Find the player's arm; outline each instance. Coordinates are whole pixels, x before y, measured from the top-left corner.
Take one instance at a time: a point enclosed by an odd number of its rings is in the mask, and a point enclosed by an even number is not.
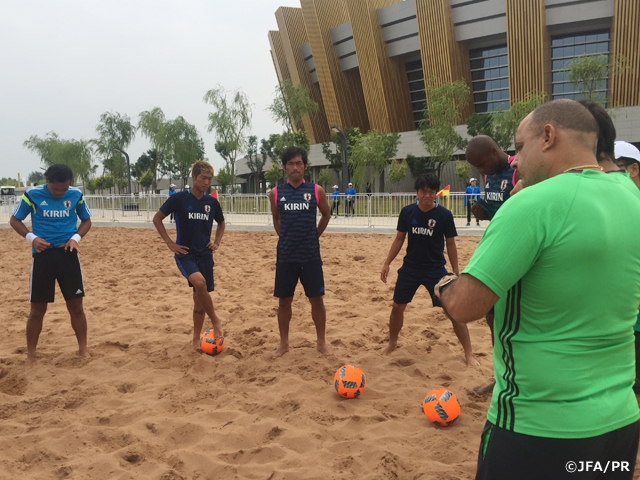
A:
[[[225,222],[223,221],[219,223],[218,222],[216,229],[215,237],[213,243],[211,240],[207,246],[211,251],[215,251],[219,248],[225,229]]]
[[[160,235],[167,245],[170,250],[175,253],[180,254],[184,254],[188,253],[188,247],[182,246],[175,243],[169,236],[163,223],[163,221],[166,216],[160,209],[154,216],[153,223],[157,230]]]
[[[498,296],[482,282],[469,274],[462,274],[460,277],[448,276],[442,279],[435,287],[435,293],[441,301],[444,309],[449,316],[456,321],[462,323],[467,323],[484,317],[485,315],[498,300]],[[451,278],[455,279],[450,283],[441,291],[440,286]]]
[[[321,218],[318,223],[317,230],[318,237],[320,237],[326,228],[331,218],[330,209],[326,197],[326,193],[322,187],[318,186],[318,208],[321,214]]]
[[[87,234],[90,229],[92,225],[90,218],[82,219],[77,231],[63,246],[64,250],[72,251],[76,251],[80,254],[80,250],[78,244],[81,238],[83,238]]]
[[[394,239],[391,246],[387,257],[383,265],[380,276],[382,281],[386,284],[391,262],[396,258],[396,257],[401,250],[406,236],[406,232],[397,231],[396,237]]]
[[[458,260],[457,247],[455,237],[450,237],[445,239],[446,250],[452,270],[456,275],[460,275]]]
[[[12,228],[19,234],[30,242],[38,253],[43,251],[51,245],[40,237],[38,237],[31,233],[21,220],[16,217],[12,215],[9,222]]]
[[[276,203],[275,194],[274,188],[270,193],[270,197],[271,209],[273,221],[274,228],[278,236],[280,235],[280,213]]]

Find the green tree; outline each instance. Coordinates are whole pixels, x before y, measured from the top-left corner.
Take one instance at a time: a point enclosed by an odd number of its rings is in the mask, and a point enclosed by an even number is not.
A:
[[[222,189],[222,193],[227,193],[227,187],[231,185],[233,180],[229,165],[224,165],[226,166],[218,170],[218,173],[215,177],[218,184]]]
[[[29,174],[27,181],[29,185],[38,185],[44,183],[45,181],[44,173],[41,171],[34,171]]]
[[[353,172],[352,178],[353,182],[358,188],[363,189],[367,182],[373,183],[373,179],[378,177],[391,162],[395,158],[400,140],[400,135],[397,133],[385,134],[372,130],[358,138],[355,144],[352,148],[348,160]]]
[[[272,188],[276,186],[280,183],[283,176],[283,171],[280,167],[278,163],[273,163],[270,169],[264,173],[265,179],[268,183],[270,188]]]
[[[132,124],[129,116],[110,112],[105,112],[100,117],[100,121],[96,127],[96,131],[98,135],[96,142],[96,149],[97,153],[105,158],[111,157],[115,151],[123,155],[126,161],[129,193],[131,193],[130,177],[131,177],[130,159],[126,150],[134,139],[136,131],[136,127]]]
[[[522,120],[532,111],[547,100],[547,94],[535,91],[532,91],[527,94],[523,100],[513,103],[508,110],[498,110],[494,113],[493,124],[494,134],[490,135],[503,150],[507,151],[511,145],[518,127]]]
[[[166,123],[166,119],[162,110],[158,107],[154,107],[152,110],[144,111],[139,114],[139,119],[137,127],[143,135],[148,138],[152,146],[152,150],[156,152],[154,164],[152,170],[153,177],[152,190],[157,191],[157,178],[158,166],[164,159],[167,140]]]
[[[192,163],[204,157],[201,138],[199,133],[194,125],[189,123],[181,115],[174,120],[166,122],[165,126],[166,164],[165,169],[170,175],[180,177],[185,184],[190,175]]]
[[[474,113],[467,118],[467,132],[470,137],[474,137],[478,135],[485,135],[493,137],[494,133],[493,123],[494,115],[491,113],[486,113],[482,114],[478,113]]]
[[[263,174],[264,167],[267,161],[268,156],[261,148],[259,152],[257,141],[257,136],[248,136],[248,146],[246,158],[247,158],[247,166],[254,176],[255,186],[255,192],[259,194],[260,186],[260,180]],[[263,138],[262,142],[264,142]]]
[[[428,157],[417,157],[411,154],[407,154],[406,159],[407,165],[410,171],[413,178],[417,178],[420,174],[424,173],[428,166],[432,165]]]
[[[572,60],[565,69],[567,73],[566,79],[587,99],[600,104],[604,106],[606,102],[606,82],[610,72],[608,55],[586,55],[582,55]]]
[[[336,174],[340,178],[342,170],[342,147],[340,135],[337,133],[333,133],[330,138],[329,142],[322,143],[322,151],[331,168]],[[358,128],[348,127],[343,130],[347,141],[347,158],[349,158],[351,150],[361,136],[362,134]]]
[[[235,185],[235,165],[238,154],[246,148],[245,130],[251,128],[251,106],[245,94],[239,90],[235,91],[229,100],[227,93],[223,87],[219,86],[206,92],[203,98],[204,102],[213,106],[214,111],[209,113],[208,118],[209,120],[207,130],[214,133],[216,137],[216,151],[224,150],[225,155],[220,154],[225,160],[231,176],[231,185]]]
[[[10,178],[6,177],[2,177],[1,179],[0,177],[0,185],[5,186],[10,186],[19,187],[21,186],[17,179]]]
[[[429,153],[431,162],[437,162],[443,165],[452,160],[454,152],[465,147],[467,143],[454,128],[462,122],[461,110],[469,103],[470,91],[466,83],[460,79],[454,82],[446,83],[438,87],[428,86],[427,93],[429,107],[424,118],[420,123],[419,136]],[[433,80],[426,84],[433,84]]]
[[[148,169],[153,172],[153,169],[155,164],[156,150],[149,149],[148,151],[144,153],[137,159],[136,163],[132,165],[132,176],[138,180],[138,182]]]
[[[24,142],[23,146],[40,155],[41,161],[47,166],[55,164],[64,164],[70,167],[75,177],[74,180],[81,179],[84,184],[95,170],[93,163],[93,152],[91,142],[84,140],[76,140],[72,139],[68,140],[60,139],[58,135],[54,132],[49,132],[44,139],[34,135]]]
[[[318,177],[318,184],[319,184],[325,188],[325,190],[328,190],[328,185],[333,182],[333,178],[334,178],[332,174],[329,170],[328,168],[327,168],[320,171]]]
[[[152,169],[147,169],[139,178],[139,183],[141,187],[143,187],[144,191],[148,191],[149,187],[152,185],[153,181],[153,174],[151,170]]]
[[[290,80],[284,79],[276,88],[274,101],[267,109],[271,114],[273,120],[283,124],[288,131],[299,131],[303,116],[318,112],[319,105],[310,97],[309,91],[306,86],[301,83],[294,86]]]
[[[469,163],[465,161],[460,161],[456,163],[455,172],[456,176],[466,183],[470,179],[471,171]]]
[[[400,182],[405,179],[408,167],[406,160],[400,161],[392,161],[391,165],[388,172],[388,177],[389,181],[392,185],[396,185]]]

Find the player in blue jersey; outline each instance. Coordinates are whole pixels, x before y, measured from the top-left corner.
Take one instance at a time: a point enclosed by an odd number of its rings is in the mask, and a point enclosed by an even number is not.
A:
[[[64,297],[79,347],[78,355],[85,358],[91,357],[87,348],[87,324],[83,306],[83,298],[85,294],[81,269],[78,257],[80,239],[85,236],[91,227],[90,213],[82,193],[79,189],[70,186],[73,176],[71,169],[66,165],[55,164],[49,167],[45,173],[46,184],[30,188],[23,195],[10,220],[10,224],[16,232],[23,236],[31,243],[33,256],[30,284],[30,297],[31,307],[26,329],[27,345],[27,365],[37,362],[36,350],[48,304],[54,302],[55,290],[56,280]],[[32,232],[22,222],[31,214]],[[80,225],[76,224],[80,218]]]
[[[175,261],[180,271],[193,289],[193,320],[194,328],[192,341],[193,347],[198,348],[205,314],[210,318],[216,337],[223,337],[222,323],[216,314],[210,294],[214,289],[214,277],[213,272],[214,262],[212,254],[219,248],[225,228],[224,217],[219,202],[214,198],[206,194],[213,178],[213,167],[207,162],[200,160],[192,164],[192,188],[172,195],[160,208],[153,218],[153,223],[170,250],[175,253]],[[175,242],[169,236],[162,221],[171,213],[175,213],[175,219],[177,236]],[[211,240],[212,226],[214,219],[217,224],[215,239]]]
[[[317,335],[317,350],[322,353],[329,353],[325,338],[326,313],[323,301],[324,291],[324,282],[319,240],[330,220],[331,214],[324,189],[318,185],[304,180],[304,174],[308,161],[306,151],[297,147],[289,147],[282,152],[282,163],[288,182],[275,187],[270,194],[271,206],[274,228],[279,237],[277,248],[277,257],[274,296],[279,298],[278,315],[278,323],[280,335],[280,344],[273,356],[280,357],[289,350],[289,326],[292,315],[291,307],[296,286],[299,279],[311,304],[311,312]],[[321,212],[321,220],[317,223],[317,210]]]
[[[446,275],[444,252],[445,244],[453,273],[459,272],[457,249],[455,241],[457,234],[452,213],[434,201],[440,188],[440,181],[435,174],[423,174],[416,179],[415,186],[418,202],[407,206],[401,210],[397,226],[397,233],[381,271],[381,280],[386,283],[391,263],[399,253],[408,235],[408,244],[402,267],[398,271],[398,277],[394,292],[392,309],[389,322],[389,344],[383,349],[382,354],[388,354],[396,349],[399,332],[403,326],[404,314],[407,304],[411,302],[420,285],[425,286],[431,296],[434,307],[442,306],[434,294],[434,287],[440,279],[439,275]],[[479,365],[473,354],[468,330],[466,326],[451,320],[455,334],[463,347],[467,364],[474,366]]]

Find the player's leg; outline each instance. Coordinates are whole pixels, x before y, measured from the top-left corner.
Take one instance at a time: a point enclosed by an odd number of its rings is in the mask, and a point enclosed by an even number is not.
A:
[[[194,296],[198,300],[200,309],[199,310],[203,309],[211,321],[215,336],[218,337],[223,337],[224,335],[221,322],[216,314],[210,294],[208,283],[203,274],[199,271],[191,274],[188,278],[189,283],[194,289]],[[195,315],[194,316],[194,338],[196,334]],[[200,331],[197,332],[198,338],[203,324],[200,324]]]
[[[299,276],[299,264],[295,263],[276,263],[276,269],[274,295],[279,299],[277,315],[280,338],[280,344],[274,354],[275,357],[279,357],[289,351],[289,327],[292,316],[292,305],[293,297]]]
[[[392,309],[389,320],[389,344],[380,352],[384,354],[388,354],[394,351],[397,347],[397,343],[400,332],[403,326],[404,314],[407,304],[411,302],[416,292],[420,285],[420,279],[415,272],[410,269],[402,266],[398,271],[398,276],[394,290]]]
[[[203,327],[206,311],[202,305],[199,301],[195,289],[193,291],[193,300],[194,304],[193,311],[193,323],[194,327],[193,332],[192,345],[196,348],[200,348],[200,336]]]
[[[468,366],[479,366],[479,362],[475,357],[473,353],[470,337],[467,325],[456,321],[449,317],[452,324],[455,334],[463,348],[466,362]],[[442,304],[434,292],[434,288],[436,284],[441,278],[447,274],[446,268],[441,270],[429,271],[425,275],[423,284],[429,292],[434,307],[442,307]]]
[[[78,355],[84,358],[90,358],[90,354],[87,347],[87,322],[83,307],[83,297],[79,297],[66,300],[67,309],[70,315],[71,323],[73,329],[77,340],[79,349],[78,351]]]
[[[55,264],[53,256],[54,249],[48,249],[43,252],[38,253],[33,256],[31,269],[29,299],[31,307],[26,327],[27,357],[25,363],[29,365],[36,363],[37,359],[36,352],[39,336],[42,330],[43,320],[48,304],[54,302],[55,292],[55,283],[56,279]]]
[[[313,321],[315,325],[317,336],[317,350],[323,354],[330,353],[326,342],[325,334],[326,328],[326,310],[324,305],[323,298],[325,292],[323,271],[321,261],[300,264],[300,279],[311,306],[311,313]]]
[[[82,357],[89,358],[90,356],[87,346],[87,325],[86,316],[83,307],[83,297],[85,296],[82,272],[77,251],[69,252],[60,249],[56,249],[55,253],[56,263],[56,272],[59,285],[66,302],[66,306],[70,316],[71,324],[78,342],[79,349],[78,354]]]

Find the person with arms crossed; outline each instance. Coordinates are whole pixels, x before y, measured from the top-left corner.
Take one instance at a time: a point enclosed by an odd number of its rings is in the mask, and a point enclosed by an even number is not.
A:
[[[356,191],[353,186],[353,183],[349,182],[348,187],[345,191],[345,217],[349,217],[349,213],[353,217],[355,214],[355,207]]]
[[[70,185],[73,179],[73,172],[67,165],[53,164],[45,171],[46,184],[30,188],[23,194],[10,219],[10,224],[15,231],[31,243],[33,257],[30,282],[30,292],[29,299],[31,306],[26,328],[27,346],[27,364],[34,364],[37,360],[36,350],[48,304],[54,302],[56,280],[64,297],[79,348],[78,353],[82,358],[89,358],[90,354],[87,347],[87,324],[83,306],[83,299],[85,292],[78,255],[80,251],[78,244],[91,228],[91,214],[81,191]],[[33,232],[29,232],[23,221],[30,214]]]
[[[210,294],[214,290],[213,253],[219,248],[225,229],[224,217],[219,203],[215,198],[205,194],[210,186],[213,176],[213,168],[207,161],[198,160],[192,166],[192,188],[172,195],[160,208],[153,218],[153,224],[168,247],[175,255],[175,261],[181,273],[188,281],[188,285],[193,288],[193,322],[194,326],[192,344],[197,349],[200,344],[200,336],[204,322],[205,313],[210,319],[216,338],[224,336],[221,322],[216,314]],[[169,236],[163,223],[164,218],[174,212],[177,236],[175,243]],[[214,219],[217,224],[215,239],[211,240],[212,227]]]
[[[304,174],[308,161],[306,150],[296,147],[288,147],[282,152],[281,160],[288,181],[276,187],[270,192],[271,209],[275,231],[278,235],[277,254],[274,295],[279,301],[277,316],[280,336],[280,344],[273,356],[280,357],[289,350],[289,327],[292,314],[292,302],[296,286],[299,279],[311,305],[311,313],[317,335],[317,350],[321,353],[329,353],[325,338],[326,314],[323,298],[325,291],[319,239],[331,219],[331,215],[325,192],[319,185],[304,180]],[[318,209],[321,214],[320,222],[316,223]]]
[[[477,184],[477,178],[471,178],[469,182],[469,186],[466,187],[464,199],[464,205],[467,211],[467,222],[466,226],[469,227],[471,220],[471,208],[480,198],[480,188]],[[477,222],[477,226],[481,226],[479,222]]]
[[[341,193],[340,193],[338,185],[334,185],[332,188],[333,190],[331,196],[332,203],[330,212],[333,216],[335,212],[335,216],[334,219],[338,217],[340,201]]]
[[[381,280],[386,284],[391,263],[401,250],[407,235],[408,244],[402,267],[398,271],[398,276],[394,292],[392,309],[389,322],[389,343],[381,352],[387,355],[396,349],[399,332],[403,325],[404,311],[421,285],[425,286],[431,297],[434,307],[442,306],[433,291],[435,284],[446,274],[444,252],[445,244],[453,273],[459,273],[457,250],[455,239],[457,235],[452,212],[434,202],[441,183],[435,174],[423,174],[416,179],[415,186],[418,202],[404,207],[400,213],[397,226],[397,233],[381,271]],[[454,331],[463,348],[467,365],[474,366],[480,365],[473,355],[470,338],[467,326],[451,320]]]
[[[640,232],[640,191],[623,175],[604,174],[595,157],[598,128],[592,114],[576,101],[565,99],[543,103],[524,119],[516,132],[516,166],[526,187],[498,210],[461,277],[445,276],[435,289],[449,315],[460,322],[476,321],[495,303],[495,326],[498,333],[493,355],[496,384],[479,450],[477,480],[576,478],[574,472],[582,467],[583,478],[632,479],[638,446],[638,405],[632,389],[635,377],[633,328],[640,302],[640,251],[636,248]],[[600,472],[585,473],[597,461]],[[609,464],[609,476],[596,476]],[[513,242],[513,231],[518,233],[518,242]],[[610,471],[615,462],[618,471]]]

